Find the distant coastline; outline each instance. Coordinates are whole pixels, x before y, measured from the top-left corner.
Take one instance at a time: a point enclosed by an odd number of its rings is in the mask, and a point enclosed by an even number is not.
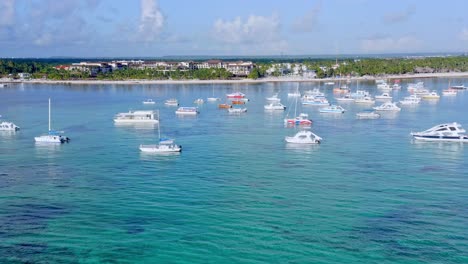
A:
[[[267,77],[256,79],[238,79],[216,80],[197,80],[193,79],[185,80],[107,80],[52,80],[42,79],[20,80],[16,80],[0,79],[0,83],[21,83],[44,84],[59,84],[82,85],[116,84],[127,85],[135,85],[142,84],[140,85],[153,84],[222,84],[255,83],[278,82],[327,82],[332,81],[337,82],[345,80],[358,81],[370,81],[378,79],[385,79],[389,80],[396,79],[408,79],[431,78],[445,78],[468,77],[468,72],[450,72],[446,73],[427,73],[413,74],[391,75],[368,76],[344,78],[315,78],[293,77],[286,76],[276,77]]]

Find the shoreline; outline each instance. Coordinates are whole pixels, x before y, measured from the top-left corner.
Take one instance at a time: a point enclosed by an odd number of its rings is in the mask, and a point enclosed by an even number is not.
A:
[[[412,74],[371,76],[344,78],[332,78],[314,79],[310,78],[285,76],[279,77],[271,77],[256,79],[217,80],[125,80],[121,81],[109,80],[45,80],[41,79],[21,80],[10,80],[0,79],[0,83],[6,83],[13,84],[17,83],[48,84],[59,84],[82,85],[88,85],[111,84],[134,85],[157,84],[249,84],[274,82],[325,82],[345,80],[358,81],[370,81],[380,79],[407,79],[430,78],[445,78],[468,77],[468,72],[451,72],[447,73],[430,73]]]

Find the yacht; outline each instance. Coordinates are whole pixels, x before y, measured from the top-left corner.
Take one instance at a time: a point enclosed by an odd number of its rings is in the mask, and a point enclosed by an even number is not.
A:
[[[413,92],[414,90],[423,89],[424,89],[424,84],[423,82],[419,82],[417,83],[410,83],[407,85],[407,89],[409,92]]]
[[[360,112],[356,114],[356,117],[359,119],[376,119],[380,118],[380,114],[376,113],[372,111],[367,111],[363,112]]]
[[[311,126],[312,124],[312,120],[308,119],[308,114],[304,113],[301,113],[300,115],[294,118],[285,118],[284,120],[284,124],[287,125],[292,125]]]
[[[338,98],[334,98],[339,102],[352,102],[356,100],[349,95],[347,94],[343,96]]]
[[[197,107],[179,107],[175,112],[176,114],[181,115],[197,115],[199,112]]]
[[[391,100],[392,98],[393,97],[388,94],[390,93],[383,93],[380,95],[375,96],[375,99],[378,100]]]
[[[387,83],[383,82],[385,83],[381,83],[377,85],[377,88],[381,90],[390,90],[393,88],[391,87]]]
[[[383,79],[376,79],[375,82],[376,84],[380,84],[385,83],[387,82]]]
[[[286,106],[285,106],[279,102],[274,102],[276,103],[271,103],[264,106],[264,109],[267,110],[285,110],[286,108]]]
[[[434,100],[434,99],[436,100],[440,98],[440,97],[436,91],[433,91],[429,93],[422,96],[422,99]]]
[[[61,135],[61,132],[57,131],[51,129],[51,101],[49,97],[49,112],[48,133],[34,138],[36,143],[64,143],[69,141],[70,140],[68,137]]]
[[[397,83],[396,83],[392,85],[392,89],[395,90],[401,90],[401,85]]]
[[[226,95],[228,99],[229,98],[235,98],[239,99],[240,98],[244,98],[245,96],[246,95],[240,92],[234,92],[236,93],[231,93]]]
[[[123,113],[118,113],[114,118],[114,122],[117,124],[154,124],[159,122],[158,117],[155,111],[131,111]]]
[[[207,100],[209,102],[213,102],[221,100],[219,99],[221,98],[213,97],[208,97]]]
[[[150,105],[156,104],[154,103],[156,102],[151,99],[147,99],[145,100],[141,103],[146,104],[152,104]]]
[[[228,108],[228,112],[231,113],[243,113],[247,112],[247,108]]]
[[[338,105],[330,105],[330,106],[323,108],[319,109],[319,112],[322,113],[344,113],[345,111],[345,109]]]
[[[457,142],[468,142],[468,136],[463,133],[467,132],[462,128],[460,124],[455,122],[451,123],[441,124],[421,132],[416,132],[410,134],[417,140],[430,141]]]
[[[326,97],[324,96],[326,95],[317,88],[312,89],[314,90],[305,91],[305,95],[307,95],[312,96],[316,98],[321,97]]]
[[[375,107],[373,107],[374,110],[381,111],[400,111],[401,109],[395,103],[391,102],[387,102],[379,106]]]
[[[415,95],[411,95],[406,97],[402,100],[398,102],[402,105],[415,105],[419,104],[421,100],[422,99]]]
[[[196,104],[203,104],[204,102],[204,100],[200,98],[197,99],[193,102]]]
[[[463,85],[455,85],[457,86],[452,86],[449,88],[459,90],[464,90],[468,89],[468,87],[467,87]]]
[[[457,94],[457,90],[451,89],[445,89],[447,90],[443,90],[442,93],[443,96],[456,96]]]
[[[411,92],[414,94],[420,96],[426,95],[430,93],[429,90],[422,88],[418,88],[416,89],[415,89]]]
[[[369,92],[362,90],[357,90],[357,91],[353,93],[352,92],[350,96],[353,98],[362,98],[368,96],[370,96]]]
[[[170,106],[178,106],[179,104],[177,99],[173,98],[169,99],[168,98],[165,102],[165,105]]]
[[[2,121],[4,122],[0,122],[0,131],[17,131],[21,128],[17,126],[14,123],[10,122]]]
[[[310,131],[306,130],[302,130],[297,133],[292,137],[286,136],[284,140],[288,143],[301,144],[319,144],[321,141],[323,139]]]
[[[318,98],[311,96],[313,97],[307,97],[303,99],[302,104],[305,105],[325,106],[329,105],[329,101],[325,98]]]
[[[365,97],[355,99],[355,103],[362,104],[373,104],[375,103],[375,99],[374,101],[373,98],[369,96],[365,96]]]

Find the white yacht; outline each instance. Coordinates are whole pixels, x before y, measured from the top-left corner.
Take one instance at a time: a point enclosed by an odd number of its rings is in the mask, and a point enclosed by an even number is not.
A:
[[[421,98],[415,95],[411,95],[406,97],[402,100],[398,102],[402,105],[416,105],[420,103],[421,99]]]
[[[356,100],[353,98],[348,94],[345,95],[341,97],[335,98],[338,102],[352,102]]]
[[[310,131],[306,130],[302,130],[297,133],[292,137],[286,136],[284,140],[288,143],[299,144],[319,144],[321,141],[323,139]]]
[[[179,104],[177,99],[171,98],[173,99],[168,99],[165,101],[165,105],[170,106],[178,106]]]
[[[301,95],[302,94],[298,91],[294,92],[292,92],[287,94],[289,98],[290,97],[300,97]]]
[[[48,117],[49,121],[48,122],[48,133],[34,138],[36,143],[64,143],[69,141],[70,140],[68,137],[61,135],[61,132],[52,130],[51,127],[51,101],[49,97],[49,113]]]
[[[286,108],[287,107],[279,102],[274,102],[276,103],[271,103],[264,106],[264,109],[267,110],[285,110]]]
[[[376,113],[372,111],[367,111],[363,112],[360,112],[356,114],[356,117],[359,119],[376,119],[380,118],[380,114]]]
[[[154,105],[155,103],[156,102],[152,99],[147,99],[142,102],[143,104]]]
[[[365,96],[365,97],[355,99],[355,103],[362,104],[373,104],[375,103],[375,99],[374,101],[373,98],[369,96]]]
[[[306,96],[301,100],[303,100],[302,103],[304,105],[309,105],[322,106],[326,106],[330,104],[328,100],[327,99],[323,97]]]
[[[1,122],[0,123],[0,131],[16,131],[20,129],[20,127],[16,126],[14,123],[10,122],[3,121]]]
[[[435,91],[433,91],[429,93],[422,96],[422,99],[431,100],[436,100],[440,98],[440,95]]]
[[[463,133],[467,132],[462,128],[460,124],[454,122],[452,123],[440,124],[429,129],[421,132],[417,132],[411,133],[414,139],[418,140],[427,141],[432,141],[455,142],[468,142],[468,136]]]
[[[395,103],[391,102],[385,102],[385,103],[379,106],[375,107],[373,107],[374,110],[381,111],[400,111],[401,109]]]
[[[377,85],[377,88],[381,90],[391,90],[392,88],[391,86],[386,83],[381,83]]]
[[[383,93],[380,95],[375,96],[375,99],[378,100],[392,100],[392,96],[389,95],[389,93]]]
[[[247,112],[247,108],[228,108],[228,112],[231,113],[243,113]]]
[[[154,124],[159,122],[158,117],[155,111],[130,111],[128,112],[122,113],[118,113],[113,119],[116,124]]]
[[[342,107],[338,105],[330,105],[330,106],[323,108],[319,109],[319,112],[322,113],[344,113],[346,110]]]
[[[178,115],[197,115],[199,112],[197,107],[180,107],[174,112]]]
[[[360,98],[368,96],[370,96],[369,92],[362,90],[358,90],[355,92],[350,94],[351,98]]]
[[[442,93],[443,96],[456,96],[457,94],[457,90],[451,89],[445,89],[447,90],[443,90]]]

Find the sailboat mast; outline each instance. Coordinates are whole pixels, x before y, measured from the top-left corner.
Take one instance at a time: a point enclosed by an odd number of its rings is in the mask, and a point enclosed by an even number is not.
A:
[[[51,131],[51,100],[49,97],[49,101],[48,116],[48,130]]]
[[[159,109],[158,112],[158,135],[159,143],[161,141],[160,126],[160,120]]]

